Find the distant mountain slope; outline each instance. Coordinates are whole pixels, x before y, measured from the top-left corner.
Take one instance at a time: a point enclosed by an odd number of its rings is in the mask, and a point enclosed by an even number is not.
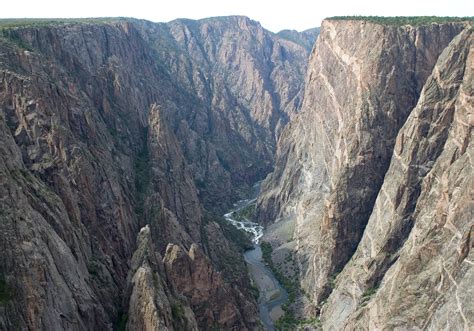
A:
[[[260,179],[271,169],[276,140],[282,127],[300,107],[302,89],[308,56],[311,49],[307,44],[316,37],[314,32],[301,33],[303,37],[292,40],[284,39],[262,28],[259,23],[242,16],[207,18],[199,21],[181,19],[160,25],[144,22],[140,25],[143,37],[157,50],[159,62],[168,71],[171,81],[196,99],[189,107],[179,109],[172,116],[174,129],[200,189],[200,197],[208,208],[217,208],[217,204],[235,199],[236,189],[242,189]]]
[[[277,33],[277,36],[283,39],[295,42],[299,44],[304,46],[310,53],[318,36],[321,28],[313,28],[311,29],[305,30],[301,32],[294,30],[283,30]]]

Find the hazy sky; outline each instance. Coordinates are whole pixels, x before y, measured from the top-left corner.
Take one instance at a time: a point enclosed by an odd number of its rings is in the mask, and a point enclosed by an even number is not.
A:
[[[176,18],[192,18],[196,19],[213,16],[236,15],[244,15],[261,22],[264,27],[275,32],[286,28],[302,30],[320,25],[321,20],[326,17],[341,15],[415,16],[429,15],[444,16],[474,16],[474,0],[352,0],[326,0],[322,1],[300,0],[184,0],[118,0],[112,1],[90,0],[27,0],[13,1],[3,0],[0,9],[0,17],[5,18],[34,17],[40,18],[49,17],[105,17],[120,16],[140,18],[158,22],[172,20]]]

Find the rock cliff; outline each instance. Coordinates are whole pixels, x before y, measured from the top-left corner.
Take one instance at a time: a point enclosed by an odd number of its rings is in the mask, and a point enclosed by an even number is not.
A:
[[[320,317],[323,329],[469,329],[474,327],[472,229],[472,184],[473,40],[472,21],[425,24],[384,24],[383,20],[351,19],[326,19],[309,61],[305,61],[320,30],[269,32],[248,18],[240,16],[155,23],[132,19],[104,19],[73,21],[0,21],[0,287],[0,329],[99,330],[125,329],[136,330],[260,329],[257,307],[241,252],[246,246],[245,239],[237,240],[219,216],[244,190],[271,171],[276,148],[274,171],[263,181],[256,214],[269,231],[265,239],[271,242],[284,274],[299,283],[301,297],[293,307],[303,317]]]
[[[321,32],[309,62],[302,110],[284,130],[278,143],[275,171],[264,181],[258,203],[258,216],[271,230],[266,239],[281,250],[290,249],[295,255],[300,284],[309,297],[305,309],[306,315],[316,315],[322,309],[323,329],[444,328],[470,328],[473,324],[472,304],[468,298],[467,284],[472,281],[472,265],[470,256],[472,224],[472,206],[467,194],[472,178],[471,146],[472,80],[472,29],[469,23],[453,23],[418,25],[393,25],[361,20],[330,20],[323,21]],[[457,311],[448,316],[447,311]]]
[[[474,308],[470,299],[474,278],[472,264],[472,202],[469,191],[472,186],[472,156],[473,68],[474,60],[472,31],[466,29],[457,36],[441,54],[423,89],[417,105],[398,134],[391,162],[362,239],[352,259],[337,278],[337,286],[331,295],[323,313],[324,325],[329,329],[352,329],[362,325],[372,328],[386,327],[391,328],[448,329],[471,329],[474,324]]]
[[[295,34],[301,38],[288,39],[265,30],[258,23],[245,17],[212,18],[196,21],[183,19],[160,25],[139,21],[143,37],[156,49],[157,60],[162,63],[170,78],[183,92],[193,96],[194,100],[191,104],[173,110],[172,125],[198,187],[200,199],[208,209],[223,211],[230,206],[227,202],[235,200],[240,190],[246,190],[270,171],[272,167],[276,139],[284,125],[300,106],[307,59],[319,30],[311,30]]]
[[[0,190],[0,329],[103,330],[139,327],[146,330],[201,329],[229,327],[240,330],[258,328],[257,308],[239,248],[229,240],[229,234],[208,211],[219,212],[246,187],[268,171],[279,127],[295,111],[306,65],[307,46],[280,37],[265,30],[256,22],[239,16],[198,21],[182,21],[160,24],[130,19],[104,19],[76,21],[25,21],[0,23],[0,180],[2,184]],[[202,285],[207,291],[193,292],[186,284]],[[188,268],[190,273],[180,273],[181,268]],[[230,268],[223,260],[234,262]],[[240,38],[247,43],[235,43]]]

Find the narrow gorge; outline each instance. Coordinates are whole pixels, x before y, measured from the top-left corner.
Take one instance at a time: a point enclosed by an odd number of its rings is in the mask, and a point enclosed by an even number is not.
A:
[[[299,32],[287,29],[275,34],[245,16],[227,16],[199,20],[179,19],[164,24],[129,18],[42,20],[0,20],[0,330],[413,330],[468,330],[474,327],[474,292],[472,146],[474,67],[472,18],[406,19],[339,17],[324,20],[321,27]]]

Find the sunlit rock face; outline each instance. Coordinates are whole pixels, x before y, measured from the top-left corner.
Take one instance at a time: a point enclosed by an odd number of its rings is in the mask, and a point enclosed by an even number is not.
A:
[[[468,285],[474,281],[471,246],[472,218],[472,198],[469,191],[472,186],[472,150],[473,72],[474,54],[472,50],[473,33],[465,29],[450,43],[440,56],[423,89],[417,105],[398,134],[390,166],[381,189],[362,239],[355,254],[338,278],[337,287],[331,295],[323,314],[325,325],[329,328],[338,329],[343,326],[349,330],[363,325],[373,328],[389,327],[443,329],[449,328],[468,329],[473,325],[472,287]]]
[[[258,328],[257,305],[249,290],[250,283],[238,248],[226,238],[224,230],[207,211],[220,212],[246,188],[270,170],[276,137],[281,127],[298,108],[306,63],[310,34],[305,35],[301,44],[266,31],[257,23],[241,16],[197,21],[176,21],[165,25],[130,19],[108,19],[77,23],[22,24],[1,30],[0,47],[0,329],[105,330],[117,328],[161,330],[234,327],[241,330]],[[199,298],[181,286],[188,280],[209,288],[210,292]],[[167,252],[168,244],[188,256],[176,262]],[[194,271],[187,276],[176,272],[177,264],[187,263]],[[208,283],[218,279],[219,288],[215,289]],[[229,300],[229,305],[220,306],[223,297]],[[211,323],[213,311],[220,317]],[[233,261],[231,267],[226,267],[223,261]]]
[[[472,173],[470,134],[472,106],[472,33],[467,23],[455,23],[408,26],[383,25],[359,20],[325,20],[309,62],[302,110],[284,130],[279,141],[274,172],[264,181],[258,203],[259,218],[264,224],[293,223],[295,229],[291,238],[299,265],[299,277],[302,287],[312,297],[306,313],[312,314],[322,309],[323,326],[328,329],[381,328],[388,327],[417,328],[460,326],[472,326],[472,305],[469,301],[467,285],[472,278],[470,234],[472,230],[472,204],[468,203],[468,194]],[[450,316],[446,313],[451,309],[458,311]]]

